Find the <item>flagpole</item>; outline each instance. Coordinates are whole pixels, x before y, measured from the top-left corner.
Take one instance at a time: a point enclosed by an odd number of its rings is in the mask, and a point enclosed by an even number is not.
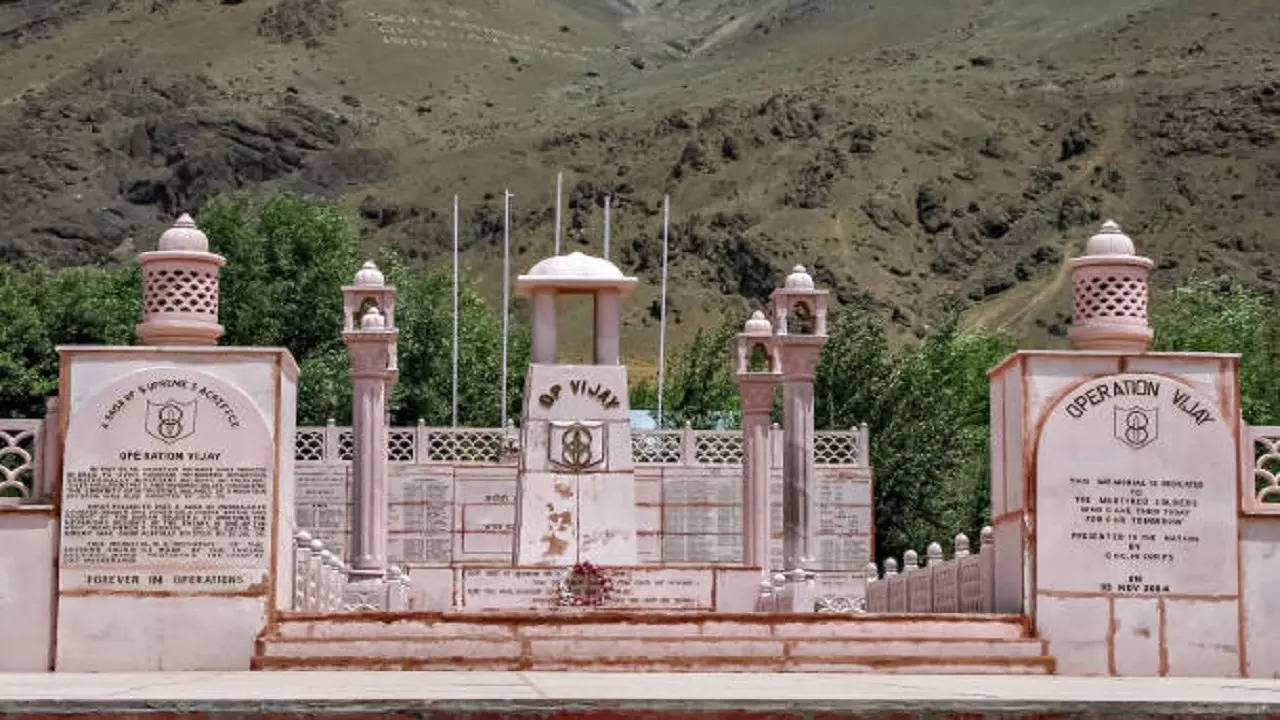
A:
[[[512,196],[508,189],[504,189],[504,235],[503,258],[502,340],[501,359],[501,394],[500,427],[507,428],[508,365],[509,302],[509,293],[510,235],[509,231],[510,213],[510,200]]]
[[[669,196],[664,195],[663,204],[663,227],[660,312],[658,374],[657,413],[657,424],[659,428],[663,427],[663,399],[665,375],[665,330],[667,295],[668,261]]]
[[[610,255],[610,219],[611,197],[607,194],[604,198],[603,233],[603,255],[604,259],[608,260]]]
[[[456,428],[458,424],[458,360],[459,356],[458,323],[459,301],[459,240],[458,195],[455,193],[453,200],[453,289],[452,294],[453,308],[452,331],[452,410],[451,414],[452,426]]]
[[[561,255],[561,212],[562,190],[562,179],[563,173],[558,170],[556,178],[555,211],[554,214],[554,255]]]

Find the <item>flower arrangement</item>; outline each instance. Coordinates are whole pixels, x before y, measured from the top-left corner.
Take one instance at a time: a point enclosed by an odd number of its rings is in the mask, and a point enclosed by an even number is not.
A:
[[[572,607],[599,607],[611,599],[614,589],[612,579],[608,573],[594,564],[585,561],[577,563],[565,573],[555,587],[557,605]]]

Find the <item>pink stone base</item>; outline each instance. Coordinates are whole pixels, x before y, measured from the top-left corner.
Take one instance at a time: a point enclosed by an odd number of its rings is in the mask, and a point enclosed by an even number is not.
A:
[[[1054,662],[1020,617],[968,616],[862,616],[631,612],[598,612],[461,614],[455,613],[382,613],[344,616],[290,615],[271,626],[260,639],[254,665],[256,669],[382,669],[668,671],[795,671],[1042,674],[1052,673]]]

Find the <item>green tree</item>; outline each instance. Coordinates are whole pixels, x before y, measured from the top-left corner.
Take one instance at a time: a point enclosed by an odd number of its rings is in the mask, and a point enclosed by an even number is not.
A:
[[[226,345],[287,347],[301,366],[297,417],[302,424],[319,424],[332,417],[346,423],[350,417],[350,383],[347,353],[341,338],[342,286],[350,282],[358,268],[357,240],[349,219],[334,203],[285,193],[262,198],[244,194],[225,195],[208,202],[198,221],[213,250],[228,259],[221,273],[220,319],[226,330],[221,342]],[[71,268],[52,271],[41,266],[0,268],[0,416],[38,417],[43,414],[44,398],[57,392],[58,358],[54,348],[59,344],[131,344],[141,312],[140,276],[136,264],[115,268]],[[439,271],[424,274],[389,255],[382,259],[389,281],[400,288],[397,317],[402,334],[399,346],[401,380],[392,399],[395,422],[411,423],[421,416],[434,424],[449,422],[451,399],[451,278]],[[460,351],[459,396],[460,422],[472,425],[498,424],[501,320],[469,286],[460,291]],[[511,413],[518,416],[523,374],[528,360],[528,335],[520,328],[514,328],[511,340]]]
[[[0,266],[0,341],[0,417],[42,417],[44,412],[44,398],[56,394],[59,362],[55,346],[66,344],[93,344],[126,345],[133,341],[134,326],[141,314],[140,282],[136,265],[111,269],[93,268],[67,268],[54,271],[38,265],[28,267]]]
[[[1010,336],[985,329],[960,329],[956,314],[950,314],[918,344],[895,349],[888,347],[882,320],[862,308],[846,308],[835,313],[816,379],[816,421],[829,428],[841,429],[866,421],[871,434],[871,458],[875,473],[876,548],[878,557],[900,556],[907,549],[923,550],[930,541],[946,542],[959,531],[974,535],[987,520],[989,495],[987,458],[989,429],[988,390],[985,372],[1014,347]]]
[[[452,276],[444,269],[425,273],[415,271],[388,253],[382,264],[389,280],[398,287],[397,324],[401,332],[399,344],[401,378],[393,397],[393,417],[397,423],[410,424],[421,418],[431,425],[448,425],[452,420]],[[501,374],[501,315],[490,310],[483,299],[468,285],[459,288],[459,356],[458,393],[459,425],[495,427],[500,422]],[[523,382],[529,359],[529,340],[527,328],[512,325],[509,346],[509,417],[518,418],[523,392]]]
[[[359,265],[356,236],[349,219],[334,203],[285,193],[259,198],[242,192],[216,197],[200,212],[199,225],[209,238],[211,250],[228,259],[220,274],[222,298],[219,317],[226,330],[221,344],[288,347],[300,362],[315,353],[341,347],[341,286],[350,282]]]
[[[734,375],[734,335],[742,327],[737,318],[730,318],[713,330],[699,329],[691,340],[678,354],[667,373],[663,401],[663,424],[668,427],[680,427],[687,423],[697,428],[709,428],[722,426],[737,427],[739,412],[739,395]]]
[[[1240,376],[1242,414],[1246,422],[1257,425],[1280,425],[1280,296],[1255,293],[1228,278],[1194,280],[1157,296],[1152,304],[1151,322],[1155,330],[1153,350],[1241,353]]]

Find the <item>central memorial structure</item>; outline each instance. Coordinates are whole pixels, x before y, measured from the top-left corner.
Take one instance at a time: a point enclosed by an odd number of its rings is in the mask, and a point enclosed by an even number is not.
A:
[[[522,419],[515,564],[522,566],[542,565],[571,566],[580,562],[613,565],[636,565],[638,558],[635,509],[635,478],[631,453],[627,373],[620,361],[621,297],[636,286],[636,278],[624,277],[613,263],[576,252],[543,260],[517,279],[517,293],[533,298],[532,362],[526,377]],[[594,362],[589,365],[557,364],[556,297],[571,293],[591,295],[594,307]]]
[[[1111,222],[1070,262],[1075,296],[1070,351],[1017,351],[991,372],[991,522],[974,546],[957,534],[949,560],[938,543],[885,560],[883,576],[873,560],[872,485],[867,430],[815,431],[813,383],[827,325],[827,296],[798,265],[736,336],[734,371],[741,394],[742,430],[633,429],[628,422],[628,374],[620,359],[621,301],[637,283],[606,260],[577,253],[547,258],[518,278],[517,290],[532,300],[533,346],[519,428],[390,427],[386,406],[399,374],[396,291],[370,262],[343,289],[342,339],[349,348],[353,425],[295,428],[296,366],[284,349],[219,347],[218,274],[223,261],[185,215],[161,237],[158,251],[143,253],[144,310],[136,347],[62,347],[59,389],[44,420],[0,420],[0,638],[0,670],[483,669],[767,670],[1272,676],[1279,672],[1276,548],[1280,547],[1280,428],[1250,427],[1241,420],[1237,355],[1149,352],[1147,260]],[[558,297],[586,293],[593,301],[592,363],[560,363],[556,334]],[[771,422],[780,390],[782,425]]]

